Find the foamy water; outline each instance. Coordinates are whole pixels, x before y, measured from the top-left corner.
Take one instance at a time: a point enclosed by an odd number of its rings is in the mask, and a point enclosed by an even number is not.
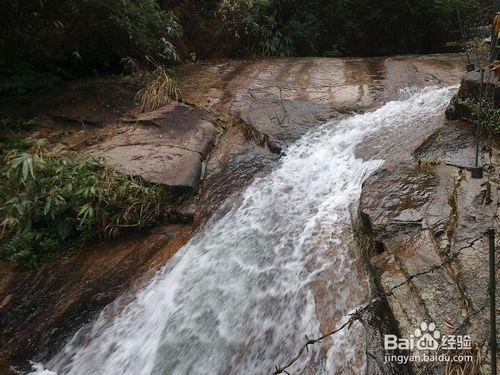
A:
[[[275,365],[287,362],[295,353],[304,340],[304,335],[317,336],[321,334],[316,297],[315,282],[329,283],[330,289],[342,284],[334,303],[329,304],[330,316],[343,315],[364,301],[352,297],[355,289],[367,284],[365,279],[346,287],[345,281],[358,277],[345,248],[345,241],[352,235],[344,229],[349,220],[348,206],[360,196],[362,182],[381,164],[382,160],[364,161],[355,157],[354,150],[366,135],[388,128],[408,126],[418,121],[432,121],[440,117],[455,89],[447,88],[430,88],[413,95],[406,100],[390,102],[374,112],[324,124],[288,148],[278,167],[268,175],[253,182],[244,192],[241,200],[223,217],[206,227],[181,249],[124,308],[123,301],[110,305],[92,324],[85,327],[48,363],[35,365],[34,374],[195,374],[264,374],[272,372]],[[358,341],[349,339],[349,333],[342,333],[328,349],[326,359],[318,345],[300,359],[289,372],[300,373],[315,364],[313,373],[332,373],[351,361]]]

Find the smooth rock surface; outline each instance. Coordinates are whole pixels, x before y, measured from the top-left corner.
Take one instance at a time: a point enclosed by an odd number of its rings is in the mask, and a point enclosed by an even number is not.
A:
[[[434,163],[442,163],[464,168],[469,168],[475,165],[476,145],[476,132],[473,126],[469,124],[464,124],[448,123],[438,129],[415,150],[414,154],[418,161],[423,164]],[[484,152],[480,151],[480,158]]]
[[[358,59],[318,58],[297,58],[194,63],[179,67],[177,73],[181,80],[181,87],[183,99],[190,103],[214,112],[230,113],[239,117],[258,131],[268,136],[271,144],[281,149],[297,139],[311,128],[331,119],[349,113],[370,110],[385,102],[399,98],[414,89],[432,85],[458,85],[465,61],[463,55],[452,54],[446,55],[411,56],[384,58]]]
[[[225,214],[232,205],[239,201],[239,197],[244,188],[257,177],[271,170],[279,160],[279,155],[270,151],[264,142],[258,142],[250,127],[234,118],[226,122],[226,129],[219,142],[217,147],[212,153],[207,163],[203,185],[199,193],[195,218],[195,223],[204,223],[210,219],[215,219]]]
[[[132,78],[115,77],[111,78],[70,82],[45,94],[35,93],[16,99],[6,98],[0,99],[0,116],[28,118],[37,117],[40,126],[29,136],[46,139],[47,145],[53,152],[61,154],[69,152],[89,152],[106,157],[110,165],[126,174],[139,175],[149,181],[170,186],[175,193],[196,193],[202,177],[203,165],[216,143],[221,130],[215,126],[213,117],[204,111],[179,103],[173,103],[152,112],[141,114],[135,95],[141,84]]]
[[[112,132],[96,145],[91,147],[87,151],[106,157],[109,164],[125,174],[139,175],[149,181],[160,183],[181,191],[197,192],[202,175],[202,164],[208,157],[216,143],[219,131],[212,123],[212,118],[200,110],[180,104],[171,104],[149,113],[139,116],[136,123],[115,126]]]
[[[202,181],[197,208],[186,208],[186,216],[195,214],[197,223],[203,223],[215,216],[239,198],[238,193],[255,178],[273,168],[279,157],[279,151],[313,127],[333,118],[360,111],[373,110],[386,101],[406,97],[417,88],[433,84],[453,85],[459,82],[464,59],[462,55],[440,55],[366,59],[299,58],[197,63],[178,67],[183,99],[203,109],[197,110],[181,105],[170,106],[163,112],[153,113],[136,123],[138,106],[133,97],[139,86],[127,79],[115,78],[68,84],[49,94],[42,93],[0,103],[0,114],[41,118],[41,125],[37,131],[58,152],[92,152],[109,155],[111,163],[127,173],[136,173],[174,187],[184,186],[191,190],[196,189],[203,168],[206,163],[206,178]],[[73,332],[89,320],[105,305],[129,287],[144,272],[149,272],[160,266],[184,242],[177,239],[189,237],[183,228],[175,228],[167,234],[137,235],[102,244],[57,262],[47,264],[38,272],[17,268],[7,263],[0,264],[0,312],[1,372],[10,364],[25,364],[28,359],[42,360],[50,357]],[[432,133],[439,124],[417,124],[405,134],[387,132],[378,139],[367,140],[366,145],[380,144],[394,152],[394,159],[404,153],[419,138]],[[212,125],[214,115],[219,113],[236,115],[247,123],[227,127],[218,145],[211,151],[220,130]],[[324,302],[336,299],[340,290],[323,290],[319,284],[316,288]],[[408,208],[399,219],[407,221],[423,216],[419,210]],[[324,330],[330,329],[338,322],[334,319],[324,323]],[[369,148],[359,153],[369,156]],[[385,142],[395,136],[396,142]],[[438,211],[436,221],[441,220]]]

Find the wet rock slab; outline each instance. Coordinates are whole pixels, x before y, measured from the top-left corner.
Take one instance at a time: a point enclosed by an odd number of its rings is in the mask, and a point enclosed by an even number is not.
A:
[[[62,154],[69,152],[89,152],[106,157],[109,164],[125,174],[139,175],[149,181],[163,184],[171,187],[173,191],[181,193],[196,192],[201,181],[204,163],[217,142],[221,130],[214,125],[214,118],[206,112],[180,103],[172,103],[152,112],[144,114],[139,113],[139,106],[134,97],[141,84],[132,78],[113,78],[78,81],[66,84],[44,94],[36,93],[14,99],[8,98],[0,100],[0,115],[5,117],[38,118],[39,127],[28,136],[35,138],[44,138],[52,152]]]
[[[365,181],[360,201],[360,214],[372,230],[375,236],[375,240],[386,246],[398,237],[417,232],[421,230],[423,223],[423,217],[422,208],[431,201],[437,182],[435,175],[416,170],[412,165],[398,167],[384,168],[377,171]]]
[[[87,150],[91,152],[106,157],[109,164],[125,174],[138,175],[149,181],[160,183],[181,191],[197,192],[202,175],[203,163],[208,157],[216,143],[219,131],[212,123],[213,119],[203,111],[180,104],[172,104],[140,116],[134,122],[114,128],[113,134],[107,137],[101,142]]]
[[[460,55],[431,55],[365,59],[297,58],[216,62],[208,62],[184,65],[177,69],[177,73],[181,79],[181,88],[184,100],[190,103],[213,112],[229,113],[239,117],[256,130],[268,137],[270,143],[277,148],[282,149],[312,128],[329,120],[347,114],[371,110],[388,101],[400,98],[406,91],[432,85],[453,85],[459,82],[464,64],[464,58]]]
[[[266,173],[274,166],[280,150],[312,128],[330,119],[354,112],[370,110],[387,101],[395,99],[409,86],[421,87],[433,84],[444,85],[457,83],[464,58],[458,55],[364,59],[326,59],[308,58],[221,62],[193,64],[179,67],[183,99],[211,113],[234,114],[244,120],[247,126],[228,126],[217,148],[213,149],[219,133],[210,114],[184,105],[172,105],[144,116],[138,116],[134,95],[140,86],[133,82],[116,78],[84,82],[63,87],[46,96],[41,94],[1,103],[0,113],[14,113],[18,116],[40,117],[43,123],[39,132],[59,153],[88,151],[108,156],[110,164],[126,173],[136,174],[181,190],[195,191],[199,185],[203,169],[206,164],[206,178],[203,182],[196,208],[186,207],[186,215],[195,216],[201,224],[220,210],[227,196],[240,191],[260,173]],[[188,236],[186,227],[178,227],[147,236],[137,235],[94,246],[82,253],[44,266],[38,271],[19,269],[8,263],[0,263],[0,373],[12,363],[25,364],[27,359],[43,360],[48,358],[80,327],[88,321],[104,306],[133,284],[135,280],[164,262],[179,248]],[[423,214],[409,209],[398,217],[405,223]]]
[[[280,156],[266,147],[265,141],[257,139],[250,128],[236,119],[227,122],[225,130],[217,146],[208,159],[203,182],[197,201],[195,219],[196,224],[203,224],[210,219],[214,220],[227,212],[233,204],[239,201],[240,192],[257,177],[272,170],[276,165]]]
[[[188,225],[172,225],[149,230],[149,234],[132,234],[116,240],[104,242],[87,248],[69,257],[44,264],[40,269],[32,270],[4,261],[0,262],[0,374],[8,374],[10,365],[16,365],[23,369],[30,370],[28,360],[45,361],[51,358],[75,331],[88,322],[108,304],[130,288],[140,287],[160,265],[167,261],[189,238],[192,227]]]
[[[445,161],[437,164],[407,163],[392,165],[379,170],[364,183],[359,208],[359,216],[371,229],[377,245],[370,262],[374,268],[374,273],[383,292],[394,291],[387,300],[402,337],[409,338],[422,321],[434,322],[442,334],[455,334],[460,329],[460,334],[469,334],[481,350],[486,350],[488,337],[488,245],[485,231],[492,227],[500,230],[498,219],[498,162],[499,148],[495,142],[488,144],[492,149],[490,162],[492,167],[483,179],[472,179],[469,172],[461,166],[469,159],[472,144],[469,130],[448,124],[436,131],[416,149],[415,154],[422,158],[437,155]],[[443,367],[431,368],[426,363],[414,364],[413,370],[419,374],[440,373]],[[497,263],[500,256],[497,251]]]
[[[463,124],[447,123],[446,125],[438,129],[417,148],[414,153],[415,157],[422,163],[442,163],[464,168],[469,168],[475,165],[476,144],[475,135],[475,129],[469,124]]]

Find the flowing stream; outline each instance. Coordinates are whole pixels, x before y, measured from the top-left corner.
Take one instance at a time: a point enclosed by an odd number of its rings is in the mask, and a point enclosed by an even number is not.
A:
[[[320,288],[329,283],[327,290],[336,292],[334,303],[328,303],[328,316],[341,318],[364,300],[354,297],[356,288],[366,290],[366,279],[351,283],[359,277],[345,246],[352,238],[347,226],[350,222],[348,206],[360,196],[362,182],[381,164],[383,160],[363,160],[355,157],[355,149],[365,136],[388,128],[409,126],[418,122],[439,120],[455,88],[427,88],[403,100],[390,102],[374,112],[329,122],[309,133],[288,148],[278,167],[265,177],[256,179],[243,193],[226,215],[205,227],[160,270],[147,285],[126,301],[122,298],[104,310],[94,322],[80,330],[66,346],[46,365],[35,364],[34,373],[41,374],[213,374],[270,374],[276,365],[285,363],[296,354],[306,334],[313,337],[321,334],[320,299]],[[357,344],[344,333],[326,350],[320,350],[321,345],[301,357],[289,372],[294,373],[332,373],[339,363],[345,363]]]

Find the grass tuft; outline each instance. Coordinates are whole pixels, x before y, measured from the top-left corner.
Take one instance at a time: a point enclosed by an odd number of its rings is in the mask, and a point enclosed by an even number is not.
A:
[[[357,243],[359,248],[362,252],[365,257],[370,257],[374,254],[375,250],[375,242],[373,234],[369,228],[365,225],[360,222],[353,224],[352,228],[354,237]]]
[[[479,124],[484,128],[488,129],[495,133],[500,133],[500,109],[495,107],[490,101],[484,98],[466,98],[468,99],[458,101],[459,104],[465,106],[471,113],[471,118],[474,123]]]
[[[180,90],[176,82],[163,67],[159,67],[154,71],[152,72],[150,82],[142,89],[137,93],[136,97],[141,103],[141,112],[146,112],[155,110],[173,101],[178,101],[180,97]]]
[[[484,349],[479,346],[480,345],[474,344],[471,349],[450,350],[446,354],[451,357],[452,356],[462,357],[463,358],[468,358],[462,362],[458,361],[451,361],[446,363],[445,371],[445,375],[481,374],[481,368],[486,358],[486,353]]]
[[[426,168],[445,164],[443,159],[441,156],[437,155],[430,155],[429,157],[423,158],[417,158],[418,166],[421,168]]]

